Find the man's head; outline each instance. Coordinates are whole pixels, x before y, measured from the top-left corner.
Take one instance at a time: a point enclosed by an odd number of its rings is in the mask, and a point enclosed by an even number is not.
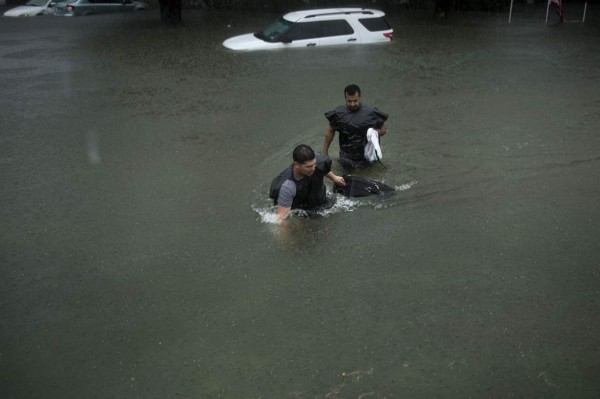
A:
[[[357,111],[360,107],[360,102],[361,92],[360,87],[354,84],[349,84],[351,85],[346,86],[344,90],[345,102],[346,100],[346,105],[349,109],[353,111]]]
[[[315,154],[311,147],[301,144],[294,149],[293,154],[293,161],[294,159],[293,167],[295,173],[304,176],[310,176],[315,172],[317,162]]]

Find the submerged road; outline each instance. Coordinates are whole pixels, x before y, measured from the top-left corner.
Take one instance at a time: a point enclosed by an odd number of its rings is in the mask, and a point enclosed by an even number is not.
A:
[[[462,14],[435,21],[407,11],[389,16],[397,39],[389,45],[235,54],[220,46],[225,38],[258,29],[276,16],[196,11],[184,12],[184,24],[176,30],[159,25],[157,12],[78,18],[48,17],[0,20],[0,398],[443,398],[492,397],[597,398],[599,394],[600,298],[598,267],[600,256],[600,53],[599,16],[590,3],[586,24],[545,22],[545,7],[519,5],[509,26],[506,14]],[[290,162],[290,151],[301,142],[321,149],[326,122],[323,113],[343,102],[343,86],[355,82],[363,88],[363,101],[390,113],[389,132],[382,143],[385,164],[360,173],[399,189],[390,201],[339,199],[334,212],[307,220],[292,220],[286,232],[273,223],[273,209],[266,195],[270,180]]]

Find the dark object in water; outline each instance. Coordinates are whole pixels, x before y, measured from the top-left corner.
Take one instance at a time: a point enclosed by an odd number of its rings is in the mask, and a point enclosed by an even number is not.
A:
[[[333,192],[350,197],[362,197],[376,195],[393,195],[395,189],[380,182],[375,181],[351,175],[344,175],[343,177],[346,182],[345,186],[334,185]]]

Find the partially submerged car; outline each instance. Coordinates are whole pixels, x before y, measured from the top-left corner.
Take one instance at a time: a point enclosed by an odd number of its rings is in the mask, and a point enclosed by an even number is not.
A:
[[[364,8],[330,8],[289,12],[259,32],[232,37],[223,42],[224,47],[234,50],[257,50],[349,44],[380,43],[391,42],[393,38],[393,30],[384,17],[384,11]]]
[[[66,0],[68,1],[56,3],[54,6],[54,15],[61,16],[77,16],[97,14],[144,10],[148,9],[148,4],[139,1],[125,0]]]
[[[30,0],[24,5],[13,8],[6,11],[3,15],[9,17],[24,17],[51,14],[53,13],[54,0]]]

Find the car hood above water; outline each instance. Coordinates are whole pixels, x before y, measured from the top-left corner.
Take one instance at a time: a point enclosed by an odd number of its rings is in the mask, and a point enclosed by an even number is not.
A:
[[[4,16],[11,17],[33,16],[47,14],[49,12],[47,7],[31,6],[19,6],[9,10],[4,13]]]
[[[259,39],[254,36],[254,34],[245,34],[237,36],[228,39],[223,42],[223,46],[233,50],[249,50],[264,49],[277,47],[282,43],[269,43]]]

